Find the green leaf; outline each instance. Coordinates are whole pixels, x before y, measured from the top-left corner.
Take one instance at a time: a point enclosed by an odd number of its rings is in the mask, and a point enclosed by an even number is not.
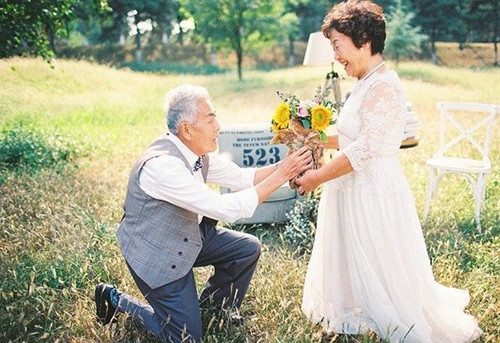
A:
[[[327,140],[327,136],[323,131],[319,131],[321,140],[324,142],[328,141]]]
[[[310,121],[306,119],[303,119],[302,121],[301,119],[302,125],[305,129],[310,129]]]

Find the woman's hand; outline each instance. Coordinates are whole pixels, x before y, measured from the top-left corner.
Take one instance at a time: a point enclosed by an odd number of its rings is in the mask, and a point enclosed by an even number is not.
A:
[[[318,187],[321,183],[317,176],[318,172],[318,170],[308,170],[302,175],[295,179],[295,183],[299,186],[298,191],[300,195],[304,195],[312,191]]]
[[[326,149],[333,149],[337,150],[339,148],[338,143],[338,135],[331,135],[327,137],[327,141],[322,144],[322,146]]]
[[[298,188],[299,194],[303,195],[312,191],[321,184],[323,183],[354,171],[349,159],[342,153],[337,153],[332,160],[318,169],[306,171],[303,175],[297,178],[294,182],[299,186]]]

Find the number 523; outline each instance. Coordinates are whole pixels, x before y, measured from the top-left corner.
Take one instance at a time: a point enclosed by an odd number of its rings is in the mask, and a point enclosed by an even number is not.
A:
[[[280,151],[278,147],[275,146],[268,149],[263,148],[251,149],[243,149],[243,165],[247,167],[260,166],[264,166],[269,164],[273,164],[280,161]]]

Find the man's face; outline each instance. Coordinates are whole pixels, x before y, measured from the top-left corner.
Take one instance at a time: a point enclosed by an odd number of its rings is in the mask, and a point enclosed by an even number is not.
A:
[[[214,152],[217,148],[217,144],[220,127],[216,119],[215,110],[213,104],[208,100],[203,100],[199,106],[199,112],[195,122],[193,124],[189,124],[191,135],[190,149],[196,154],[200,156],[209,152]]]

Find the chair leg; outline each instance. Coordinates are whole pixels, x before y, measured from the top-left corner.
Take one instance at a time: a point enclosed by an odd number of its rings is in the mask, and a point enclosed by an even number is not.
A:
[[[480,197],[482,205],[486,204],[485,203],[485,198],[486,180],[487,174],[479,174],[478,177],[478,187],[480,187]]]
[[[480,215],[481,208],[485,205],[485,198],[486,178],[487,174],[479,174],[477,179],[475,193],[475,215],[476,227],[479,232],[481,232]]]
[[[480,213],[482,194],[482,183],[483,185],[482,179],[483,179],[481,174],[479,174],[476,181],[470,174],[466,173],[459,173],[464,176],[470,184],[474,201],[474,215],[476,226],[479,232],[481,232],[480,221]]]
[[[433,168],[429,168],[429,182],[426,195],[426,201],[424,206],[423,219],[426,220],[429,213],[430,205],[433,194],[435,190],[436,184],[436,178],[435,171]]]
[[[482,202],[481,196],[482,191],[482,187],[480,183],[479,182],[476,184],[476,188],[474,192],[475,215],[476,228],[480,233],[481,231],[480,217],[480,213]]]

